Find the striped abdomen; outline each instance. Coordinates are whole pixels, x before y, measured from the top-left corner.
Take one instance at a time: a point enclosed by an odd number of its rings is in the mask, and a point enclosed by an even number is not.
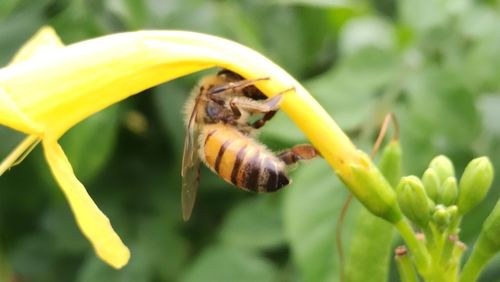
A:
[[[277,190],[288,184],[289,180],[285,170],[285,164],[268,150],[249,137],[244,135],[237,130],[231,127],[222,125],[209,125],[205,127],[202,141],[203,147],[202,156],[207,166],[228,182],[246,190],[257,192],[272,192]]]

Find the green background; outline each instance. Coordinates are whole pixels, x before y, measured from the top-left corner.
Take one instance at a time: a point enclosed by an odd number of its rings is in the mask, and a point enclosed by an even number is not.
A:
[[[348,194],[324,160],[318,159],[302,164],[292,173],[293,183],[281,192],[268,195],[254,195],[231,187],[206,169],[202,169],[200,193],[192,219],[186,224],[181,219],[180,194],[180,170],[184,128],[181,107],[200,76],[215,71],[209,70],[156,87],[88,118],[65,135],[61,142],[78,176],[102,210],[109,216],[115,228],[132,252],[132,260],[123,270],[116,271],[97,259],[88,243],[77,228],[65,199],[51,176],[40,149],[35,149],[22,164],[0,177],[0,281],[222,281],[338,281],[339,269],[335,237],[340,209]],[[434,0],[358,0],[248,0],[244,1],[160,0],[1,0],[0,5],[0,64],[5,65],[21,45],[43,25],[52,25],[66,44],[115,32],[145,29],[184,29],[222,36],[256,49],[276,62],[302,82],[359,147],[369,151],[385,114],[391,110],[400,122],[404,173],[421,175],[433,156],[444,154],[452,158],[459,176],[468,161],[476,156],[488,155],[496,168],[500,167],[500,1]],[[284,114],[278,114],[262,131],[261,140],[275,151],[307,141]],[[461,239],[471,247],[486,215],[500,196],[500,188],[495,183],[486,200],[466,217],[462,227]],[[348,255],[351,235],[355,229],[360,205],[355,202],[349,210],[343,229],[343,244]],[[0,158],[4,157],[23,137],[18,133],[0,127]],[[500,261],[498,257],[488,267],[480,281],[500,281]],[[399,281],[392,264],[389,281]],[[355,272],[372,271],[364,269],[348,269]],[[403,243],[397,238],[392,247]]]

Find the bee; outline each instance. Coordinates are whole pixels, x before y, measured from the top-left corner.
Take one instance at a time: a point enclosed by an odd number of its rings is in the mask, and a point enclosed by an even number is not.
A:
[[[215,74],[204,77],[194,89],[185,107],[186,121],[186,132],[182,164],[182,200],[183,218],[187,221],[191,215],[199,184],[199,170],[201,162],[226,181],[244,190],[254,192],[274,192],[289,184],[290,180],[287,174],[287,167],[299,161],[316,157],[318,153],[312,145],[302,144],[277,154],[273,153],[256,139],[256,131],[275,115],[285,92],[292,91],[292,87],[272,97],[268,98],[254,86],[256,82],[269,79],[267,78],[245,79],[238,74],[228,70],[224,69]],[[251,118],[258,118],[251,123]]]

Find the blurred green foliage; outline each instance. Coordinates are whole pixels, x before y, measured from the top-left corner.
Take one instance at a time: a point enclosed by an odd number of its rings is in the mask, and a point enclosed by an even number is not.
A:
[[[118,232],[132,251],[132,260],[122,271],[115,271],[96,258],[88,243],[79,232],[68,207],[49,172],[39,147],[23,163],[0,178],[0,281],[310,281],[338,281],[339,273],[335,236],[340,209],[347,196],[346,190],[323,159],[300,165],[292,174],[293,182],[285,191],[270,195],[252,195],[229,186],[206,169],[202,171],[200,193],[193,217],[187,224],[182,222],[180,210],[180,159],[184,134],[181,109],[185,99],[201,74],[195,74],[155,88],[95,115],[71,130],[61,141],[77,174],[97,203],[111,219]],[[496,168],[500,166],[500,1],[444,0],[258,0],[233,1],[171,0],[1,0],[0,5],[0,61],[4,66],[20,46],[42,25],[53,25],[66,44],[110,33],[142,29],[181,29],[209,33],[229,38],[256,49],[272,59],[298,78],[360,147],[369,150],[384,114],[394,111],[401,125],[404,174],[421,175],[434,155],[445,154],[453,160],[460,175],[466,163],[475,156],[488,154]],[[306,140],[284,114],[280,114],[262,130],[261,139],[276,151]],[[466,244],[473,243],[483,221],[500,195],[500,190],[495,184],[486,201],[466,217],[461,235]],[[360,206],[354,202],[344,223],[343,240],[347,255]],[[0,128],[0,157],[4,156],[23,138],[19,133]],[[482,281],[500,281],[500,262],[497,258],[482,276]],[[392,266],[391,282],[398,279]]]

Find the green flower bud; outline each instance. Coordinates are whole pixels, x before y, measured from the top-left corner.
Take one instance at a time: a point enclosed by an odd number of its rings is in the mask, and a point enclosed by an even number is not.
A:
[[[441,186],[439,177],[438,177],[436,172],[432,168],[428,168],[425,172],[422,177],[422,179],[426,192],[430,199],[432,199],[436,203],[438,199],[438,195],[440,194],[440,186]]]
[[[481,202],[485,197],[492,184],[494,172],[493,171],[493,167],[490,161],[487,157],[481,157],[473,160],[467,165],[461,178],[459,186],[460,188],[457,204],[460,214],[464,215]]]
[[[450,225],[448,226],[448,230],[449,234],[458,234],[460,231],[460,227],[459,229],[460,223],[461,219],[462,221],[462,217],[458,212],[458,207],[455,205],[454,205],[446,208],[446,209],[450,215]]]
[[[449,234],[458,234],[459,230],[459,226],[461,219],[461,217],[458,212],[458,207],[455,205],[451,205],[446,208],[450,216],[450,220],[449,229],[448,227]]]
[[[431,214],[433,210],[434,212],[434,210],[436,206],[436,205],[433,200],[432,201],[429,197],[428,200],[429,209],[431,212]]]
[[[428,168],[432,168],[436,173],[440,181],[440,183],[443,183],[447,178],[451,176],[455,176],[454,167],[451,161],[446,156],[442,155],[435,157],[431,162]]]
[[[392,140],[385,148],[382,157],[381,157],[379,166],[380,170],[384,176],[394,188],[397,184],[401,177],[401,149],[400,144],[397,140]]]
[[[427,196],[423,185],[419,178],[413,176],[409,176],[401,179],[396,191],[398,202],[404,215],[409,219],[416,224],[421,227],[426,226],[429,220],[430,216],[430,209]]]
[[[458,193],[458,189],[456,179],[455,177],[449,176],[443,183],[441,187],[441,192],[440,194],[438,203],[448,206],[452,205],[456,202]]]
[[[451,216],[448,210],[442,205],[437,205],[435,210],[432,216],[433,221],[437,226],[440,231],[442,231],[446,229],[449,225],[451,220]]]
[[[451,205],[450,207],[449,205],[446,209],[450,216],[450,220],[452,220],[452,221],[458,217],[458,207],[455,205]]]
[[[395,223],[401,220],[402,214],[397,203],[395,191],[377,168],[373,166],[355,165],[351,165],[352,178],[355,182],[349,182],[343,178],[344,182],[349,183],[350,190],[364,206],[372,213],[390,222]],[[367,159],[363,163],[369,164],[371,163],[369,157],[361,153],[359,154]]]

